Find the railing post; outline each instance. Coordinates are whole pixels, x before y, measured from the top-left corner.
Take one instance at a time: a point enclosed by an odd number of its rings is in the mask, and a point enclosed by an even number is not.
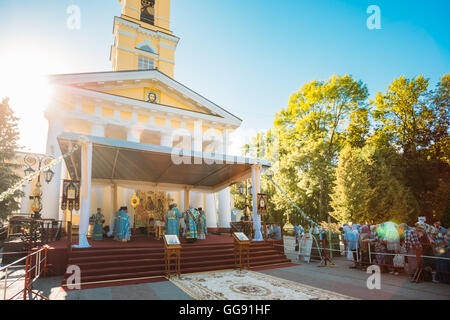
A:
[[[30,257],[29,254],[26,259],[25,271],[24,284],[24,291],[23,300],[27,300],[28,282],[29,265],[29,261]]]
[[[8,272],[8,268],[6,268],[5,271],[4,292],[4,299],[6,302],[7,284]]]
[[[44,277],[46,277],[48,272],[48,268],[47,257],[48,249],[47,245],[44,249]]]

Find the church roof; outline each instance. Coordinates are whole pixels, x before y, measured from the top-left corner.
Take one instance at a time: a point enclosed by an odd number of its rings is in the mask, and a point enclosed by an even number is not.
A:
[[[219,106],[203,96],[172,78],[156,69],[152,69],[148,70],[137,70],[115,71],[80,73],[64,74],[50,75],[49,79],[52,84],[76,87],[94,92],[98,92],[94,89],[90,88],[86,88],[86,85],[92,83],[103,83],[111,81],[111,82],[132,81],[157,80],[184,96],[188,97],[196,102],[200,105],[208,109],[213,113],[232,122],[233,125],[240,126],[243,120],[225,109]],[[113,96],[113,94],[102,92],[103,94]],[[131,100],[136,100],[129,98],[125,98]],[[173,108],[177,107],[169,106]]]

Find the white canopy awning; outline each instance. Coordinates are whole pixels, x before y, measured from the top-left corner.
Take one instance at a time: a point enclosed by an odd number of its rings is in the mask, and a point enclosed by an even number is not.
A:
[[[264,170],[272,166],[266,161],[240,157],[190,151],[160,146],[107,138],[81,135],[72,133],[63,133],[57,138],[63,154],[69,152],[76,144],[80,144],[80,138],[85,137],[93,144],[92,159],[92,184],[115,183],[132,187],[136,187],[144,185],[164,190],[180,190],[185,189],[209,192],[217,192],[233,184],[251,177],[252,166],[259,166]],[[64,160],[72,179],[80,180],[81,174],[81,150],[79,149]]]

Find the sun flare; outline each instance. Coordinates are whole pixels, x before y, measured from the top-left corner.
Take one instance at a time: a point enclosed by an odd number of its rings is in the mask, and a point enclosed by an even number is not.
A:
[[[37,51],[33,53],[33,59],[30,59],[29,51],[22,48],[17,48],[13,51],[7,51],[0,54],[0,99],[8,97],[10,105],[19,119],[20,143],[21,146],[26,146],[25,151],[44,152],[47,122],[44,117],[44,111],[51,99],[52,95],[52,88],[48,83],[46,75],[54,71],[62,70],[59,62],[42,51]]]

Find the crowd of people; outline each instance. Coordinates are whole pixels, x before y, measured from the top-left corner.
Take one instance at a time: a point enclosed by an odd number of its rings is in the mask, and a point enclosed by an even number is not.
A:
[[[412,280],[419,266],[422,270],[421,280],[446,283],[450,283],[450,231],[443,227],[439,221],[431,225],[421,222],[416,223],[413,228],[405,223],[397,224],[391,221],[375,225],[344,224],[340,229],[340,241],[343,245],[344,252],[348,260],[354,261],[350,268],[366,270],[369,265],[378,265],[383,273],[389,273],[397,275],[406,271]],[[324,229],[319,227],[310,228],[310,234],[315,235],[321,240],[325,239],[328,247],[328,238]],[[303,226],[295,226],[294,231],[298,242],[306,234]]]

